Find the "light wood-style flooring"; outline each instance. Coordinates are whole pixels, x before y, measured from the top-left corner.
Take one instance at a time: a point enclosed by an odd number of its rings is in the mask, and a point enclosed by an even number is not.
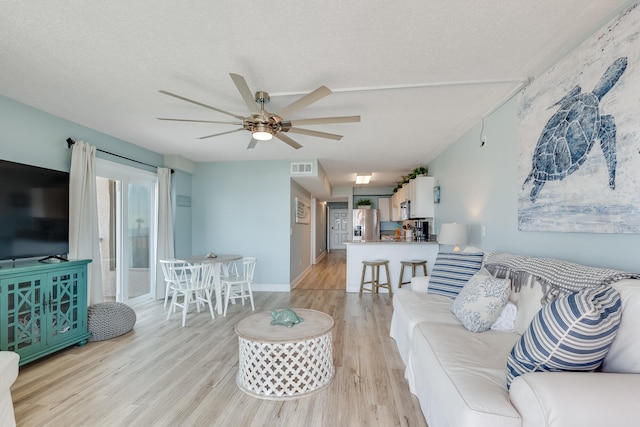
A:
[[[226,317],[218,316],[213,321],[207,312],[189,314],[186,327],[181,328],[180,314],[167,321],[161,300],[135,305],[137,322],[133,331],[115,339],[69,348],[47,358],[22,367],[12,390],[17,426],[345,426],[426,426],[418,401],[409,391],[395,343],[388,335],[392,309],[391,301],[385,293],[380,295],[345,293],[343,279],[340,287],[325,289],[334,278],[344,274],[344,264],[337,261],[344,253],[332,250],[291,293],[254,292],[256,312],[287,307],[316,309],[330,314],[336,320],[333,334],[335,377],[327,387],[312,395],[294,400],[280,401],[257,399],[242,392],[234,382],[238,367],[238,343],[233,326],[251,312],[250,306],[232,305]]]

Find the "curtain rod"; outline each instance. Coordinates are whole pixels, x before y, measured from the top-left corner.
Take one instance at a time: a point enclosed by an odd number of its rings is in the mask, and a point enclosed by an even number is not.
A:
[[[160,166],[153,165],[137,160],[113,153],[97,148],[96,149],[97,151],[127,160],[147,166],[155,168],[159,167]],[[66,140],[69,149],[77,142],[72,139],[73,138],[67,138]],[[171,169],[171,173],[175,173],[173,169]]]

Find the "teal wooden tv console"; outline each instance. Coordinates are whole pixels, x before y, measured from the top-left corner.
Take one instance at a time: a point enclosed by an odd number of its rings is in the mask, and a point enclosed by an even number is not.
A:
[[[74,344],[84,345],[90,336],[87,327],[87,266],[90,260],[76,260],[67,262],[45,263],[30,261],[0,266],[0,350],[16,351],[20,356],[20,366]]]

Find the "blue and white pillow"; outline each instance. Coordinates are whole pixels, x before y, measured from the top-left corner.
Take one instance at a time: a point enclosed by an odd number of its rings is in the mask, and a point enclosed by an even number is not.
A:
[[[451,309],[456,317],[466,329],[472,332],[484,332],[490,329],[493,324],[498,318],[508,300],[511,290],[511,284],[509,279],[501,279],[493,277],[486,269],[482,268],[479,272],[472,276],[454,300]]]
[[[607,353],[619,327],[621,315],[621,298],[618,292],[610,287],[587,288],[575,293],[561,297],[544,306],[534,318],[528,328],[513,348],[508,358],[507,367],[507,389],[516,377],[529,372],[584,371],[593,371],[599,367]]]
[[[479,271],[482,265],[483,257],[483,253],[460,253],[439,253],[437,258],[429,280],[428,292],[434,294],[443,295],[451,298],[455,298],[471,277]]]

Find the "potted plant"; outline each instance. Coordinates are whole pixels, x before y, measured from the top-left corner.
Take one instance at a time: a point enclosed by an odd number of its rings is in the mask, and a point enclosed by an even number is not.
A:
[[[428,172],[428,168],[424,167],[421,166],[414,169],[412,173],[415,176],[413,177],[423,176],[427,176]]]
[[[357,207],[359,208],[363,208],[367,209],[371,208],[372,204],[373,204],[371,200],[369,199],[360,199],[356,204]]]

